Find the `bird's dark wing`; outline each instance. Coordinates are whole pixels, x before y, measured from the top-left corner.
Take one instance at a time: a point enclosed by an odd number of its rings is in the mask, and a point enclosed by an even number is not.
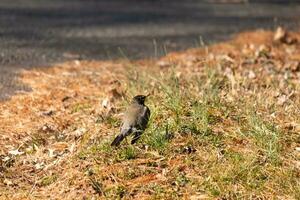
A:
[[[143,108],[138,117],[138,118],[137,122],[140,129],[141,130],[145,130],[147,126],[150,116],[151,112],[150,114],[150,110],[147,106],[143,106]]]

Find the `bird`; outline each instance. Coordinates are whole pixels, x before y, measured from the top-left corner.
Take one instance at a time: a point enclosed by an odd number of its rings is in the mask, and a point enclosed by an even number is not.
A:
[[[120,133],[113,141],[110,146],[118,146],[128,135],[133,134],[133,137],[131,141],[131,144],[135,144],[136,142],[140,137],[146,128],[150,117],[150,109],[145,105],[145,101],[146,99],[149,95],[138,95],[132,98],[132,100],[123,117]]]

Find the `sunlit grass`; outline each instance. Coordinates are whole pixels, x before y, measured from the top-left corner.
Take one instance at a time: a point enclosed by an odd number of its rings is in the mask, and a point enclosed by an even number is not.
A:
[[[189,172],[188,176],[180,171],[167,175],[167,181],[170,181],[170,187],[173,183],[179,192],[183,192],[185,187],[198,187],[211,197],[218,197],[231,199],[269,195],[268,190],[269,185],[276,185],[281,184],[275,176],[280,176],[288,182],[292,180],[286,175],[290,169],[282,168],[282,173],[277,171],[281,164],[281,132],[275,124],[264,120],[254,112],[249,112],[250,108],[242,107],[246,104],[256,103],[251,99],[243,98],[233,105],[223,100],[220,95],[222,91],[230,92],[229,81],[220,72],[207,67],[202,76],[188,75],[177,75],[174,68],[159,74],[135,71],[132,66],[128,75],[128,87],[129,97],[144,91],[153,92],[146,103],[150,108],[152,112],[148,127],[135,147],[125,142],[117,149],[113,149],[106,144],[99,153],[107,154],[118,162],[122,162],[126,160],[145,159],[152,159],[153,155],[147,152],[157,152],[156,156],[160,156],[164,160],[191,153],[192,157],[188,156],[185,161],[189,166]],[[163,187],[155,187],[151,189],[154,198],[168,196],[168,184]],[[236,127],[231,127],[232,133],[220,133],[215,131],[216,127],[226,128],[222,121],[231,119]],[[236,140],[245,141],[250,147],[251,151],[247,153],[248,149],[245,145],[233,150],[231,146]],[[193,170],[201,170],[205,173],[195,176],[202,176],[202,180],[193,179]],[[182,198],[181,194],[172,198]],[[205,156],[206,162],[204,162],[201,156]],[[177,141],[182,144],[178,148]],[[201,149],[202,154],[196,154]],[[198,95],[195,91],[200,91]]]

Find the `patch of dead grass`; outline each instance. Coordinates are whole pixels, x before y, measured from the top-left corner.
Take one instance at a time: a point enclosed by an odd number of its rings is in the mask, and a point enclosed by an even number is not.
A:
[[[300,195],[300,135],[299,109],[300,105],[300,43],[287,44],[283,42],[273,41],[274,32],[262,31],[239,34],[234,40],[210,46],[178,53],[172,53],[158,60],[132,62],[128,61],[103,62],[97,61],[75,61],[61,64],[48,69],[39,69],[22,72],[22,81],[32,88],[32,92],[15,96],[9,100],[0,104],[0,151],[1,157],[0,180],[0,198],[19,199],[75,199],[79,198],[134,199],[201,199],[214,198],[237,199],[241,198],[286,199],[298,199]],[[149,127],[136,146],[124,144],[118,149],[111,148],[109,144],[114,135],[118,132],[120,123],[120,114],[132,96],[139,93],[145,94],[152,93],[148,103],[152,112]],[[293,40],[281,40],[288,41],[300,40],[300,33],[288,33]]]

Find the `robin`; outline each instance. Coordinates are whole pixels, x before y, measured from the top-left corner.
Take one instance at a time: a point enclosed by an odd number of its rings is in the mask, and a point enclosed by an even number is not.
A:
[[[114,140],[111,144],[111,146],[118,146],[124,138],[131,134],[134,134],[132,141],[131,139],[131,144],[134,144],[140,137],[143,132],[146,128],[149,120],[150,114],[150,109],[144,104],[146,99],[149,95],[145,96],[146,95],[138,95],[133,98],[129,107],[125,113],[123,119],[121,128],[121,132]]]

